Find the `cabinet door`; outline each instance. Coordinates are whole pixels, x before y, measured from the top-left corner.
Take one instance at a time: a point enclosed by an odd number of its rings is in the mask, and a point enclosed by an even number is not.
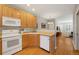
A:
[[[21,11],[20,10],[21,16],[20,14],[21,24],[22,29],[23,28],[27,28],[27,16],[25,12]]]
[[[36,17],[32,15],[31,15],[30,19],[31,17],[31,25],[32,23],[31,27],[34,28],[36,27]]]
[[[3,7],[3,16],[9,16],[10,13],[8,12],[10,12],[8,7],[4,6]]]
[[[49,51],[49,36],[45,36],[41,35],[40,38],[40,47],[48,51]]]
[[[28,36],[27,35],[23,35],[22,38],[22,48],[24,48],[28,47]]]
[[[35,40],[36,40],[34,36],[35,35],[29,34],[28,36],[29,42],[28,40],[29,47],[35,47],[36,45]]]
[[[35,39],[35,45],[36,47],[40,47],[40,34],[36,34],[34,35]]]
[[[29,43],[28,41],[29,47],[39,47],[39,37],[40,39],[39,35],[35,34],[29,34],[28,39]]]
[[[3,7],[0,3],[0,29],[2,26],[2,17]]]
[[[19,11],[17,9],[9,7],[5,5],[3,7],[3,16],[15,18],[18,18],[19,16]]]
[[[12,17],[12,9],[9,7],[4,5],[3,8],[3,16],[10,17]]]
[[[27,13],[27,27],[30,28],[31,28],[30,24],[31,26],[30,19],[30,15],[31,14]]]
[[[27,13],[27,20],[28,28],[35,28],[36,26],[36,17],[29,13]]]
[[[12,16],[15,18],[20,18],[21,14],[20,16],[20,11],[18,9],[12,8]]]
[[[2,40],[0,38],[0,56],[2,53]]]

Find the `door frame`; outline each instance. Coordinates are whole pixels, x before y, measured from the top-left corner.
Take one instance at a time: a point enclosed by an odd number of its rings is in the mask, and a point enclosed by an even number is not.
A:
[[[75,9],[73,17],[73,42],[74,50],[79,50],[78,46],[78,42],[77,35],[78,37],[77,28],[77,16],[79,15],[77,15],[79,12],[79,8],[76,4],[75,7]]]

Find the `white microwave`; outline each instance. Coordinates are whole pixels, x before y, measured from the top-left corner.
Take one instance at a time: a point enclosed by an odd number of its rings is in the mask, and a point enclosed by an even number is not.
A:
[[[9,17],[2,17],[2,25],[5,26],[21,26],[21,22],[20,19],[13,18]]]

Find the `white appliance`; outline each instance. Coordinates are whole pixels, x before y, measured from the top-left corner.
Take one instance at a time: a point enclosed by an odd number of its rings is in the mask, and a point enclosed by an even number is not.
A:
[[[48,51],[49,51],[49,47],[50,49],[49,44],[50,46],[49,41],[49,36],[41,35],[40,36],[40,47]]]
[[[15,19],[10,17],[2,17],[2,25],[5,26],[21,26],[21,21],[19,19]]]
[[[15,34],[17,33],[13,34],[13,32],[11,36],[11,33],[7,34],[7,36],[4,32],[2,35],[2,54],[4,55],[8,55],[16,53],[18,51],[22,50],[22,38],[20,34]],[[4,30],[3,29],[3,31],[4,31]],[[6,31],[7,31],[7,30],[6,29]]]
[[[4,55],[8,55],[13,54],[21,50],[22,50],[22,36],[19,30],[20,29],[15,28],[17,29],[7,29],[9,30],[3,29],[2,32],[2,54]],[[10,19],[6,18],[8,17],[3,17],[3,22],[2,22],[4,27],[4,25],[7,26],[13,26],[11,27],[16,26],[20,26],[20,21],[17,21],[17,19],[8,18]],[[13,22],[13,20],[14,20],[14,21]],[[10,24],[10,22],[11,22],[11,23]]]

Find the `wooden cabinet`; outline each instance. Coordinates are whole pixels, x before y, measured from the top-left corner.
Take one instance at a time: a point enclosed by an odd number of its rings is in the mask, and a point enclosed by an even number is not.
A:
[[[40,47],[40,35],[38,34],[25,34],[27,35],[23,35],[22,38],[22,48],[33,47]]]
[[[5,16],[15,18],[19,18],[20,17],[19,13],[20,14],[18,10],[19,9],[12,8],[8,6],[4,5],[3,8],[3,16]]]
[[[19,10],[8,6],[3,4],[4,5],[0,4],[0,29],[2,26],[2,18],[3,16],[7,17],[16,18],[20,18],[20,14]]]
[[[3,7],[0,3],[0,29],[2,26],[2,17]]]
[[[22,35],[22,48],[24,48],[28,47],[28,36],[26,35]]]
[[[27,22],[28,26],[26,27],[31,28],[35,28],[36,26],[36,17],[29,13],[27,13]]]
[[[20,11],[20,15],[21,23],[21,28],[27,28],[27,13],[23,12],[25,11]]]
[[[38,34],[29,34],[28,37],[28,46],[31,47],[39,47],[39,46],[40,40],[39,42],[40,38],[40,35]]]
[[[9,8],[5,6],[3,6],[3,11],[2,15],[4,16],[8,16],[9,18]]]
[[[19,18],[21,21],[21,27],[24,28],[35,28],[36,26],[36,17],[30,13],[20,10],[10,7],[6,5],[0,5],[0,28],[2,25],[2,16],[10,17],[15,18]]]
[[[23,11],[20,10],[20,14],[21,24],[22,25],[21,28],[35,28],[36,26],[36,17],[31,14],[27,12]]]
[[[11,8],[4,5],[3,8],[3,16],[9,17],[13,17],[13,13],[12,15],[13,12]]]
[[[0,56],[2,53],[2,40],[0,38]]]
[[[18,9],[12,8],[12,17],[16,18],[20,18],[20,11]]]

